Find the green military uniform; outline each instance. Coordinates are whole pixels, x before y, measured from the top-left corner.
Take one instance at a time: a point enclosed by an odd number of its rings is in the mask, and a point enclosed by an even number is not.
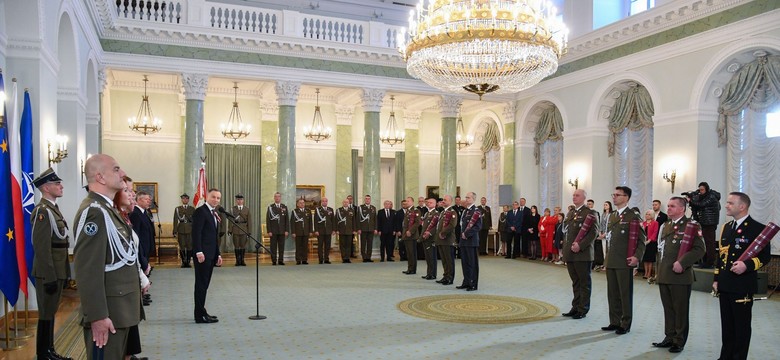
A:
[[[407,209],[406,208],[402,225],[402,236],[401,238],[405,246],[407,261],[407,269],[404,273],[411,275],[412,274],[416,274],[417,262],[417,256],[416,251],[417,245],[417,241],[420,236],[420,225],[422,220],[421,218],[420,211],[414,207],[411,207]]]
[[[594,222],[587,234],[579,241],[579,250],[576,254],[571,248],[586,218],[590,213],[597,217],[596,213],[583,204],[578,208],[571,211],[567,214],[564,220],[565,238],[562,248],[562,254],[563,258],[566,263],[568,272],[572,283],[573,297],[571,310],[564,315],[571,316],[575,318],[581,318],[589,312],[592,285],[591,276],[591,265],[594,258],[594,250],[592,245],[597,235],[597,224]]]
[[[308,209],[295,208],[292,213],[291,220],[291,231],[295,239],[295,256],[297,264],[308,264],[308,240],[311,233],[312,233],[311,214]]]
[[[606,263],[607,273],[607,279],[610,327],[619,328],[626,332],[630,331],[632,322],[633,294],[633,267],[628,267],[627,258],[633,256],[641,261],[644,252],[646,236],[645,232],[640,227],[635,253],[628,255],[629,225],[633,220],[641,223],[642,219],[639,213],[627,208],[612,212],[607,223],[607,242],[608,246]]]
[[[437,235],[436,228],[436,222],[438,222],[439,216],[438,212],[435,208],[427,211],[422,218],[422,225],[421,229],[422,233],[417,240],[423,245],[424,253],[427,267],[426,276],[422,277],[428,280],[436,279],[437,275],[437,249],[435,244],[435,240]],[[423,236],[428,233],[427,237]]]
[[[694,280],[694,276],[692,266],[705,254],[706,250],[700,227],[695,221],[684,216],[676,221],[670,219],[661,225],[659,232],[657,262],[657,281],[659,285],[661,301],[664,309],[665,331],[665,338],[661,343],[665,342],[672,346],[684,347],[687,341],[689,326],[689,304],[691,292],[691,286]],[[692,247],[688,252],[678,259],[678,254],[686,227],[689,222],[696,224],[696,235],[692,240]],[[673,266],[678,260],[683,269],[682,273],[673,272]]]
[[[487,240],[489,233],[489,229],[492,228],[492,212],[490,207],[486,205],[480,205],[478,207],[483,215],[482,218],[482,228],[480,229],[479,238],[480,239],[479,248],[478,252],[482,255],[487,255]]]
[[[371,258],[373,249],[374,232],[377,228],[377,210],[375,206],[363,204],[358,207],[357,215],[358,227],[361,233],[360,236],[360,245],[361,255],[364,262],[372,262]]]
[[[458,223],[458,215],[456,209],[451,206],[442,211],[437,222],[435,242],[440,256],[442,260],[443,272],[443,276],[439,283],[445,285],[449,285],[453,283],[455,274],[455,269],[453,253],[453,246],[457,244],[456,229],[459,228]]]
[[[137,248],[132,237],[132,230],[106,197],[91,191],[79,206],[74,222],[77,226],[74,232],[76,243],[74,251],[74,268],[81,304],[81,323],[84,328],[84,338],[88,360],[101,355],[109,359],[122,359],[126,354],[128,329],[138,324],[141,318],[141,292],[137,261]],[[91,329],[91,322],[109,318],[117,332],[108,334],[108,343],[100,350],[96,349]]]
[[[182,263],[182,268],[187,268],[191,267],[190,262],[192,256],[191,252],[192,248],[192,219],[195,208],[189,205],[182,205],[175,208],[173,223],[173,235],[177,237],[180,255]],[[185,193],[182,197],[186,195]]]
[[[339,249],[343,263],[350,263],[350,256],[353,242],[354,234],[357,230],[355,222],[355,214],[351,207],[341,207],[336,211],[335,218],[335,227],[339,237]]]
[[[31,214],[32,234],[32,243],[35,256],[33,260],[32,274],[35,278],[36,294],[39,315],[36,342],[36,352],[39,358],[59,358],[54,349],[54,320],[60,301],[65,281],[70,277],[70,269],[68,261],[68,250],[69,244],[68,227],[57,205],[46,198],[42,198]],[[62,181],[50,167],[32,182],[38,189],[45,184],[52,182],[58,183]]]
[[[334,226],[334,210],[330,207],[323,207],[321,206],[316,208],[313,217],[313,224],[314,230],[317,234],[318,244],[318,259],[320,264],[327,263],[325,264],[330,264],[329,257],[333,232],[336,230]]]
[[[277,265],[277,258],[280,265],[284,265],[284,256],[286,236],[284,232],[289,232],[290,227],[289,216],[289,212],[285,204],[279,204],[273,203],[268,206],[266,214],[266,231],[270,234],[271,256],[273,265]]]
[[[251,235],[251,214],[249,208],[245,205],[239,206],[237,205],[232,208],[231,212],[234,217],[234,219],[229,232],[232,237],[236,259],[236,266],[246,266],[244,259],[245,255],[248,236],[246,235]],[[240,198],[237,195],[236,198]]]

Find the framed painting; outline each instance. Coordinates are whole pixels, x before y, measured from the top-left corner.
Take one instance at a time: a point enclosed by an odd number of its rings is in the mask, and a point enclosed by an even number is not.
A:
[[[320,204],[323,197],[325,193],[325,185],[296,185],[296,201],[301,198],[304,199],[306,208],[312,209]],[[295,208],[295,204],[290,204],[291,208]]]
[[[151,195],[152,204],[151,207],[151,212],[156,213],[158,210],[156,205],[156,201],[158,197],[158,182],[133,182],[133,190],[137,193],[142,191]]]
[[[439,193],[439,186],[426,186],[426,198],[431,197],[435,198],[439,198],[441,197]],[[460,186],[457,186],[456,191],[456,196],[460,196]]]

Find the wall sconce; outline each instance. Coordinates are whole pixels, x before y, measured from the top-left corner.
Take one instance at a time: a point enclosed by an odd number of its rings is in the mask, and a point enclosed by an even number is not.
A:
[[[574,177],[576,178],[574,180],[570,179],[568,180],[568,184],[574,187],[576,191],[578,189],[579,181],[578,177]]]
[[[676,178],[676,169],[672,169],[670,174],[669,171],[668,171],[663,174],[663,179],[667,182],[671,183],[671,192],[674,193],[674,189]]]
[[[80,165],[81,179],[81,183],[82,187],[84,187],[85,179],[86,178],[85,173],[85,168],[84,166],[85,160],[87,160],[93,155],[88,153],[86,158],[87,159],[82,159]]]
[[[52,141],[51,138],[48,142],[48,165],[50,168],[52,163],[59,163],[68,156],[67,145],[68,140],[67,136],[57,135]]]

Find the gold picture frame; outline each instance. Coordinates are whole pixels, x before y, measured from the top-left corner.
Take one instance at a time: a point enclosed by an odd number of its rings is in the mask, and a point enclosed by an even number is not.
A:
[[[142,191],[143,191],[151,195],[152,204],[150,210],[152,213],[156,213],[158,210],[156,205],[156,201],[158,197],[158,182],[133,182],[133,189],[136,193]]]
[[[296,203],[299,198],[304,198],[306,208],[313,209],[321,203],[322,199],[325,195],[325,185],[296,185]],[[295,204],[292,204],[292,207],[295,207]]]
[[[437,198],[437,199],[441,197],[439,193],[440,186],[426,186],[426,198]],[[460,196],[460,186],[457,186],[456,191],[456,196]]]

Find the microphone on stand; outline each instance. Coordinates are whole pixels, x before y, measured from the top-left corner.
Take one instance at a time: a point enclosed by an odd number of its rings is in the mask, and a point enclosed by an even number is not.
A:
[[[230,218],[233,219],[235,219],[235,216],[228,212],[221,206],[220,205],[217,209],[218,212],[225,215]]]

